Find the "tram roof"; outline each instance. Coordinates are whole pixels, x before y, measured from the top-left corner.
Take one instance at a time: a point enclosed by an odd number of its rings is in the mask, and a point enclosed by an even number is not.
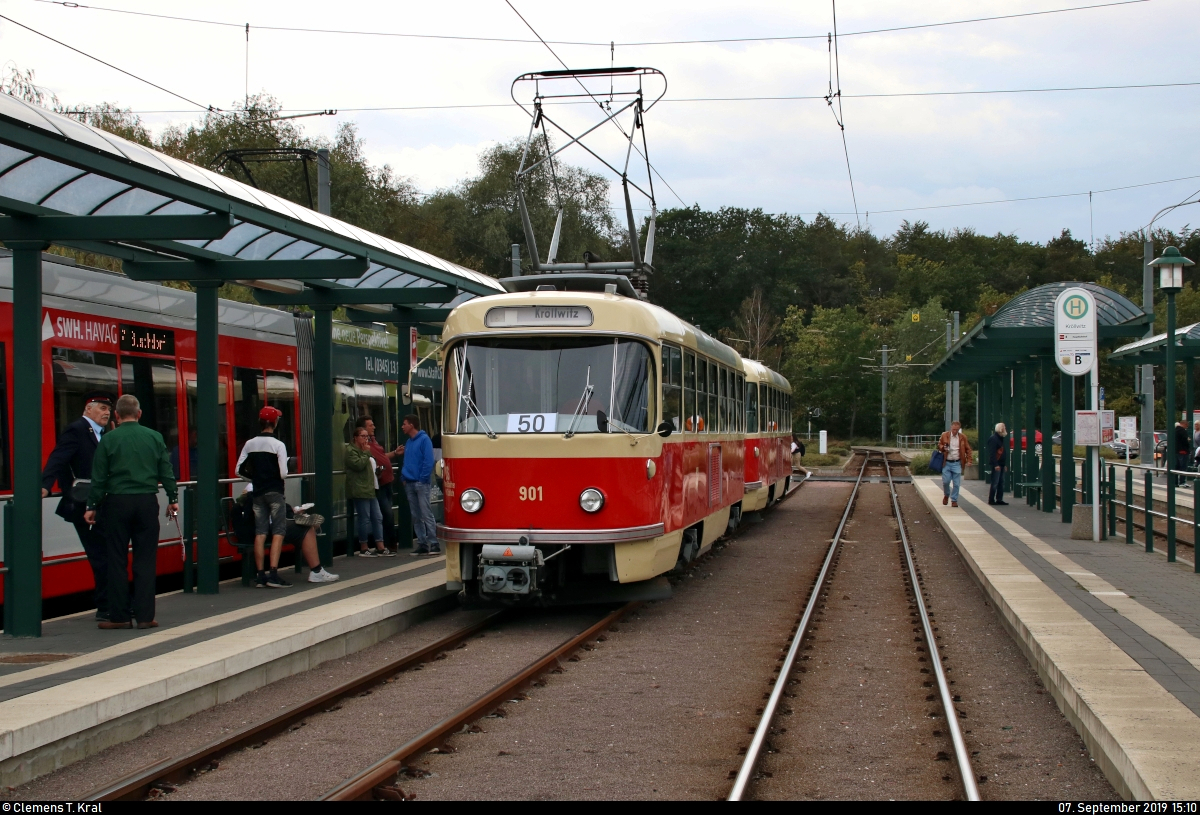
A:
[[[743,358],[743,366],[749,380],[767,383],[786,392],[791,394],[791,386],[787,379],[780,374],[759,361]]]
[[[654,340],[676,342],[737,370],[743,370],[743,359],[735,350],[659,306],[641,300],[620,295],[589,291],[535,291],[510,293],[488,297],[486,302],[469,303],[453,312],[445,324],[444,340],[448,341],[458,334],[476,335],[485,332],[490,335],[529,333],[634,333]],[[593,311],[593,323],[588,326],[524,326],[500,329],[486,326],[486,313],[493,308],[531,306],[536,304],[547,306],[586,306]]]
[[[504,291],[493,278],[307,208],[199,166],[172,157],[5,94],[0,94],[0,212],[9,215],[161,215],[230,214],[235,225],[219,240],[156,240],[121,242],[61,241],[66,245],[130,260],[165,260],[176,258],[199,260],[323,260],[367,257],[371,263],[360,278],[306,281],[311,287],[413,288],[454,286],[458,293],[448,302],[441,296],[425,305],[450,307],[473,297]]]
[[[1153,314],[1148,314],[1123,295],[1094,283],[1065,281],[1046,284],[1019,294],[999,308],[994,314],[984,317],[956,342],[930,371],[929,377],[936,381],[976,381],[1013,366],[1054,352],[1054,302],[1065,288],[1078,287],[1091,291],[1096,303],[1099,340],[1103,342],[1125,337],[1141,336],[1153,322]]]
[[[1136,365],[1147,364],[1160,365],[1165,364],[1166,333],[1164,332],[1117,348],[1108,358],[1111,363],[1122,365]],[[1176,329],[1175,334],[1176,340],[1175,361],[1193,360],[1200,356],[1200,322]]]

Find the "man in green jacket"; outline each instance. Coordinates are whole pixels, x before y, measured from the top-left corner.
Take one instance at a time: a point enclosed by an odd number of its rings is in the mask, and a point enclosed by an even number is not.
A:
[[[139,629],[158,627],[155,617],[155,587],[159,528],[157,492],[160,481],[168,496],[168,518],[178,512],[177,487],[166,446],[160,432],[140,426],[141,408],[136,396],[125,394],[116,401],[116,413],[120,421],[119,426],[104,434],[95,452],[92,467],[92,481],[84,521],[90,525],[99,522],[108,547],[108,588],[110,603],[110,620],[98,623],[100,629],[131,629],[127,565],[127,553],[131,540],[133,552],[133,614]]]

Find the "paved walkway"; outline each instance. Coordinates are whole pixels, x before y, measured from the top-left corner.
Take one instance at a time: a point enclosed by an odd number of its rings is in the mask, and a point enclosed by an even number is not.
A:
[[[938,517],[1063,710],[1079,730],[1095,759],[1118,790],[1135,799],[1194,798],[1200,796],[1200,779],[1195,772],[1195,750],[1200,741],[1200,579],[1190,567],[1124,544],[1122,539],[1098,542],[1070,540],[1070,528],[1058,517],[1015,502],[1005,507],[988,506],[982,482],[964,482],[958,509],[941,505],[941,485],[936,479],[917,478],[917,491]]]

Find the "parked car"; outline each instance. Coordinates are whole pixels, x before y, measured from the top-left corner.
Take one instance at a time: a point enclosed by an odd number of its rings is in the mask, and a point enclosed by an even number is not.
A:
[[[1041,430],[1035,430],[1035,444],[1038,445],[1035,450],[1040,453],[1040,445],[1043,439]],[[1027,450],[1027,435],[1022,431],[1022,450]],[[1015,449],[1015,432],[1010,434],[1009,440],[1010,442],[1010,449]]]
[[[1129,458],[1138,458],[1138,451],[1134,444],[1128,444],[1121,440],[1115,440],[1102,446],[1104,446],[1116,452],[1119,457],[1123,459],[1127,457],[1127,452]]]

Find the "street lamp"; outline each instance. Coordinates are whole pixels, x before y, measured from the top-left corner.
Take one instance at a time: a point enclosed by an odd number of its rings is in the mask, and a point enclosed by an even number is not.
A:
[[[1167,295],[1167,318],[1166,341],[1164,350],[1165,384],[1165,402],[1168,425],[1167,432],[1167,447],[1171,455],[1166,457],[1167,485],[1168,497],[1167,518],[1168,562],[1176,561],[1175,531],[1175,508],[1176,476],[1171,473],[1171,464],[1176,454],[1174,417],[1176,408],[1175,397],[1175,296],[1183,287],[1183,267],[1195,265],[1193,261],[1183,256],[1175,246],[1167,246],[1161,256],[1148,264],[1159,269],[1160,287]]]

